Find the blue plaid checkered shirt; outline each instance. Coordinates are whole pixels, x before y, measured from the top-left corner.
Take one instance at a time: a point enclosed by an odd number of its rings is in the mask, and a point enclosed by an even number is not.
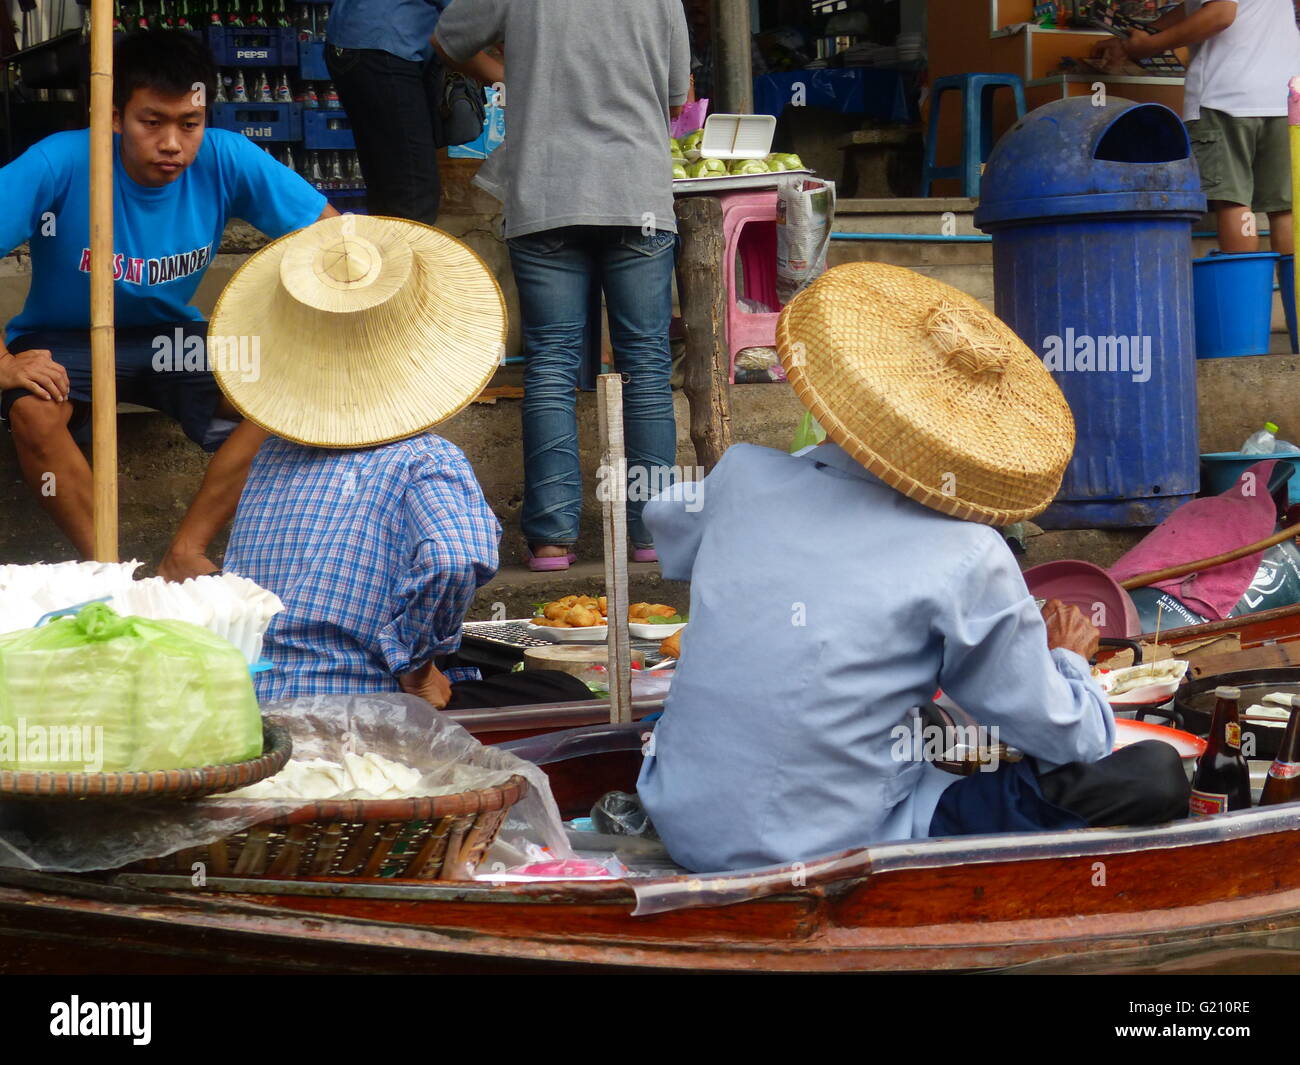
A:
[[[461,449],[430,433],[364,451],[310,448],[274,438],[265,442],[252,464],[226,552],[225,570],[249,578],[282,598],[286,609],[271,621],[263,652],[274,668],[257,676],[257,693],[264,700],[327,693],[356,693],[399,690],[398,677],[459,648],[463,621],[478,588],[496,575],[501,527]],[[456,667],[445,670],[449,681],[478,679],[478,670]]]

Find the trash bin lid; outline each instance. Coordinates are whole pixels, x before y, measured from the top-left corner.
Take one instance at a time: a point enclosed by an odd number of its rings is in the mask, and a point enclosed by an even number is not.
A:
[[[985,169],[974,224],[987,231],[1031,221],[1073,216],[1129,214],[1170,214],[1195,219],[1204,214],[1206,203],[1185,127],[1175,112],[1161,104],[1142,103],[1111,97],[1099,105],[1089,96],[1055,101],[1026,114],[998,142]]]

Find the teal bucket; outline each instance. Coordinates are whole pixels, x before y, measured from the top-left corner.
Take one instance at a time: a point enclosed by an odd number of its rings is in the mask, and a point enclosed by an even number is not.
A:
[[[1194,318],[1197,354],[1199,358],[1217,358],[1268,354],[1270,344],[1273,280],[1278,253],[1228,254],[1216,253],[1193,261]]]
[[[1231,488],[1248,468],[1262,460],[1273,459],[1289,464],[1293,472],[1288,484],[1289,504],[1300,504],[1300,454],[1265,455],[1236,452],[1202,454],[1202,492],[1207,495],[1219,494]]]

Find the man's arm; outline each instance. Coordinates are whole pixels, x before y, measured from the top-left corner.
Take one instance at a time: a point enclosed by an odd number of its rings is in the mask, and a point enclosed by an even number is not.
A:
[[[331,205],[327,203],[319,216],[316,220],[318,222],[330,217],[340,216],[340,212]]]
[[[944,575],[945,597],[934,610],[934,626],[943,641],[943,661],[939,686],[979,724],[998,727],[1000,740],[1050,762],[1095,761],[1110,753],[1115,737],[1114,716],[1083,655],[1093,647],[1080,617],[1066,611],[1049,613],[1049,625],[1037,610],[1010,551],[991,530],[983,543],[964,561],[961,571]]]
[[[449,57],[435,34],[432,40],[435,48],[443,64],[452,70],[463,74],[482,85],[488,87],[505,82],[505,70],[502,62],[485,51],[480,51],[466,61],[459,62]]]
[[[451,695],[449,682],[433,663],[435,656],[452,653],[460,646],[461,628],[478,589],[495,575],[499,563],[498,546],[501,529],[466,459],[451,445],[439,442],[412,479],[402,498],[409,539],[413,546],[408,568],[397,583],[398,614],[378,631],[379,652],[404,691],[418,695],[436,706],[444,706]]]
[[[1173,49],[1202,43],[1228,28],[1235,21],[1237,0],[1210,0],[1189,17],[1181,6],[1176,11],[1178,17],[1164,16],[1156,23],[1159,33],[1134,32],[1126,40],[1115,39],[1103,42],[1095,48],[1093,54],[1095,58],[1125,56],[1136,61],[1154,56]]]
[[[253,459],[263,443],[271,434],[250,421],[242,421],[213,457],[204,476],[200,489],[179,526],[159,568],[159,574],[167,580],[179,581],[217,571],[217,567],[205,555],[212,540],[234,515]]]

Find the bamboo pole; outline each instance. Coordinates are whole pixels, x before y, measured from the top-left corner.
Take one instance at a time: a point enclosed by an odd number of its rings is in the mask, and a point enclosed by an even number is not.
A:
[[[1300,76],[1290,78],[1288,86],[1288,109],[1291,163],[1293,252],[1300,249]],[[1300,270],[1294,269],[1294,255],[1293,257],[1293,300],[1300,296]],[[1300,309],[1300,301],[1292,305]]]
[[[626,492],[627,488],[627,469],[624,445],[621,374],[612,373],[599,376],[597,380],[598,415],[602,461],[601,473],[605,479],[602,501],[608,632],[607,637],[608,656],[607,665],[610,694],[610,718],[612,724],[631,722],[631,655],[629,625],[629,592],[627,566]]]
[[[90,307],[91,317],[94,551],[97,561],[118,562],[118,480],[115,361],[113,250],[113,157],[112,104],[113,77],[112,0],[91,0],[90,145]]]
[[[1121,587],[1128,590],[1144,587],[1163,581],[1214,568],[1270,548],[1286,540],[1300,536],[1300,523],[1290,526],[1260,541],[1208,558],[1138,575],[1120,582]]]

